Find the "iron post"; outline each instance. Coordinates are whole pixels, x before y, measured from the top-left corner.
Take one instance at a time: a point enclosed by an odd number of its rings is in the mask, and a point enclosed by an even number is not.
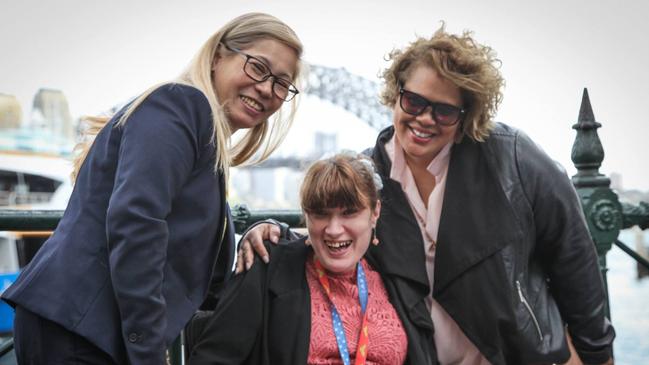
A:
[[[607,299],[606,308],[606,314],[610,318],[608,294],[606,255],[616,240],[622,227],[622,208],[617,195],[610,187],[610,179],[598,171],[604,158],[604,151],[597,130],[602,125],[595,120],[587,89],[584,89],[582,100],[577,123],[572,128],[576,130],[576,137],[573,145],[571,157],[578,172],[571,178],[580,198],[585,218],[597,251],[600,269],[605,287]]]

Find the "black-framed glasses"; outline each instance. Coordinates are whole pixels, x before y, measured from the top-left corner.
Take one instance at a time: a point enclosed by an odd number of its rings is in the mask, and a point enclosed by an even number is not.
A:
[[[272,78],[272,89],[275,96],[285,101],[289,101],[295,97],[299,92],[297,88],[289,81],[283,78],[278,77],[272,73],[269,66],[265,62],[258,58],[248,54],[238,49],[225,45],[224,46],[229,50],[240,55],[246,59],[243,69],[244,73],[253,80],[260,83]]]
[[[431,109],[431,114],[436,123],[445,126],[450,126],[455,124],[460,121],[466,112],[464,109],[456,106],[444,103],[432,102],[418,94],[407,90],[401,87],[399,92],[400,94],[400,106],[403,111],[409,114],[417,116],[425,112],[430,105]]]

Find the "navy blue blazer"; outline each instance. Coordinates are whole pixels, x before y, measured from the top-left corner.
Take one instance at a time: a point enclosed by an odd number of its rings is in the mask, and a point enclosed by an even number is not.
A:
[[[11,304],[21,306],[86,338],[113,357],[117,363],[144,364],[163,364],[165,350],[204,300],[212,274],[222,278],[230,272],[234,249],[232,231],[226,228],[229,214],[225,196],[225,183],[222,173],[215,173],[215,149],[211,108],[202,92],[192,87],[168,83],[154,91],[133,113],[123,126],[115,125],[123,109],[99,133],[80,171],[67,208],[57,228],[16,281],[1,297]],[[222,245],[221,259],[216,263]]]

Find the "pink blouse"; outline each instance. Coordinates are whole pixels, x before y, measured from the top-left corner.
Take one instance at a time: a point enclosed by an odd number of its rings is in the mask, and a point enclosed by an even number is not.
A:
[[[452,143],[445,146],[431,162],[427,169],[435,180],[435,186],[428,198],[428,204],[425,204],[419,193],[412,173],[406,162],[403,150],[398,140],[393,136],[385,146],[388,155],[392,163],[390,178],[400,183],[418,223],[423,238],[428,278],[431,290],[434,286],[434,268],[436,243],[443,201]],[[431,313],[431,318],[435,327],[434,337],[438,358],[442,365],[491,365],[471,341],[470,341],[451,317],[432,296],[432,289],[430,295],[425,299]]]
[[[368,294],[367,314],[368,316],[369,340],[367,364],[403,364],[407,354],[407,338],[401,322],[395,310],[389,301],[387,293],[383,285],[380,275],[362,259],[362,264],[366,275]],[[339,352],[333,331],[330,303],[318,279],[311,254],[306,264],[306,275],[311,297],[311,332],[308,359],[308,364],[343,364]],[[354,363],[362,318],[356,282],[356,270],[352,272],[343,274],[329,274],[329,282],[334,304],[341,317],[348,345],[351,363]]]

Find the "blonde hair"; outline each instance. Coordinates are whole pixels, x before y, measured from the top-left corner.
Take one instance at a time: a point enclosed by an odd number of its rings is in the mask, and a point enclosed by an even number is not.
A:
[[[219,45],[224,44],[237,49],[244,49],[259,40],[268,39],[277,40],[295,51],[298,59],[293,81],[299,89],[301,82],[301,59],[303,48],[301,41],[290,27],[275,17],[264,13],[248,13],[231,20],[204,43],[185,70],[172,82],[192,86],[202,91],[206,97],[212,110],[214,130],[213,142],[217,144],[215,170],[223,172],[227,181],[229,167],[260,162],[266,159],[283,141],[293,121],[299,100],[296,96],[291,102],[289,115],[283,119],[281,109],[275,114],[272,122],[266,121],[246,131],[240,140],[231,147],[230,142],[232,132],[222,105],[218,100],[212,80],[212,67],[214,59],[224,49]],[[86,117],[89,126],[84,132],[84,139],[75,148],[76,155],[71,179],[75,179],[96,135],[109,121],[110,117]],[[168,82],[151,87],[133,101],[115,125],[123,125],[138,106],[155,90]],[[262,151],[252,162],[251,160],[258,151]]]
[[[504,85],[504,80],[499,70],[500,62],[492,48],[477,43],[472,37],[472,32],[465,31],[460,35],[448,34],[443,24],[430,39],[419,37],[403,50],[392,50],[387,59],[392,61],[391,66],[382,73],[385,84],[381,96],[382,103],[390,107],[394,106],[399,96],[399,89],[417,66],[423,65],[431,67],[435,70],[444,78],[450,81],[460,89],[464,103],[464,108],[467,112],[462,122],[462,134],[476,141],[483,141],[489,134],[494,125],[493,118],[502,99],[502,89]]]

